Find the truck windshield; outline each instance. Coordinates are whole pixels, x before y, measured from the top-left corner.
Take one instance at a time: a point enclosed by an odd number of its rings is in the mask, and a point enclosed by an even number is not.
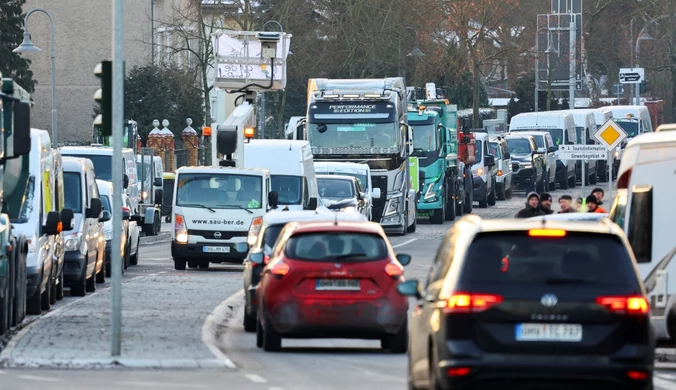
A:
[[[398,127],[396,123],[375,123],[350,122],[346,123],[312,123],[308,124],[309,129],[308,136],[312,147],[327,148],[396,148],[398,137]]]
[[[80,155],[76,154],[66,154],[70,157],[74,157],[90,159],[93,162],[96,178],[105,181],[112,181],[112,157],[105,155],[92,155],[84,154]],[[126,169],[122,171],[126,173]]]
[[[281,205],[296,205],[301,204],[302,194],[301,176],[275,175],[271,175],[271,191],[278,191],[278,203]]]
[[[231,209],[235,208],[256,209],[262,208],[262,178],[259,176],[231,174],[189,173],[181,173],[177,178],[177,183],[176,205],[188,207],[202,207],[214,209]]]
[[[489,145],[489,153],[495,157],[495,159],[501,159],[500,149],[498,143],[494,142],[490,142]]]
[[[352,182],[347,180],[337,179],[329,179],[323,178],[317,180],[319,189],[319,193],[320,197],[324,198],[328,198],[341,199],[351,198],[355,196],[354,192],[354,188]]]
[[[77,172],[63,172],[64,182],[65,201],[64,208],[72,209],[74,213],[83,213],[82,199],[81,175]]]
[[[530,154],[531,152],[530,144],[527,139],[521,138],[508,138],[507,143],[510,154]]]
[[[510,129],[510,132],[549,132],[554,142],[557,147],[562,144],[564,144],[564,133],[562,129],[557,129],[548,128],[544,129]]]
[[[33,212],[34,204],[35,180],[35,176],[31,175],[28,182],[25,195],[25,200],[22,206],[21,211],[17,219],[12,219],[10,222],[20,224],[27,223],[30,217]]]
[[[437,135],[436,126],[432,124],[417,125],[413,123],[411,123],[413,130],[414,156],[416,152],[426,152],[433,151],[437,150]]]
[[[631,138],[632,137],[636,137],[638,134],[638,122],[634,120],[635,121],[627,120],[616,120],[616,121],[622,128],[627,134],[627,137]]]

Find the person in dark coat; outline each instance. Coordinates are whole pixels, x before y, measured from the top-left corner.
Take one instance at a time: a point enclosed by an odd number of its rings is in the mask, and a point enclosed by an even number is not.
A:
[[[545,215],[549,215],[554,213],[554,212],[551,207],[552,205],[552,201],[553,201],[552,197],[549,193],[543,192],[539,197],[540,201],[539,208]]]
[[[573,199],[572,196],[568,195],[563,195],[558,199],[560,208],[559,214],[566,213],[575,213],[576,211],[573,206],[572,201],[573,203]]]
[[[545,215],[545,213],[539,209],[539,196],[536,192],[532,192],[527,195],[526,204],[525,208],[521,210],[516,214],[515,218],[528,218]]]
[[[591,195],[594,195],[597,199],[597,204],[600,208],[601,205],[603,205],[604,191],[602,188],[594,188],[591,193]]]

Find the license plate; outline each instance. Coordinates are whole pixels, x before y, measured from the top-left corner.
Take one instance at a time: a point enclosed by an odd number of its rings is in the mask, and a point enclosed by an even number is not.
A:
[[[230,253],[230,247],[222,246],[204,246],[203,248],[203,252],[206,253]]]
[[[553,342],[580,342],[582,339],[582,325],[578,324],[516,324],[516,341]]]
[[[346,291],[360,291],[360,284],[358,279],[320,279],[316,281],[316,290],[323,290]]]

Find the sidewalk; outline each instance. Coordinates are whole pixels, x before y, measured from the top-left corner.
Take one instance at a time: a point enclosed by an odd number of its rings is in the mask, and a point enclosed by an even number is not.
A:
[[[205,320],[215,308],[227,298],[241,289],[241,280],[234,274],[219,272],[175,272],[164,271],[157,274],[136,278],[123,283],[122,348],[122,357],[114,360],[110,358],[111,341],[110,324],[111,290],[107,288],[81,299],[75,299],[37,319],[14,336],[0,355],[0,367],[104,368],[117,366],[143,368],[223,368],[231,366],[231,362],[203,343],[203,329]],[[205,332],[212,332],[211,328],[205,327]]]

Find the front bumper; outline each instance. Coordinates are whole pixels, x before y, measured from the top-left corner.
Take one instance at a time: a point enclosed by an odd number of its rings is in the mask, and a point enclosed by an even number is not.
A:
[[[87,258],[78,251],[68,251],[65,253],[64,266],[64,285],[68,285],[73,284],[80,281],[83,276],[83,268],[87,268]]]
[[[192,261],[193,260],[207,260],[212,263],[242,263],[247,254],[248,253],[238,253],[235,248],[236,244],[235,242],[222,243],[191,243],[181,244],[172,239],[171,248],[171,254],[173,259],[178,260]],[[224,247],[229,248],[229,253],[220,252],[214,253],[208,252],[204,252],[204,247]]]
[[[482,177],[473,177],[473,192],[474,190],[473,196],[474,200],[482,200],[486,199],[487,193],[487,184],[483,179]]]

